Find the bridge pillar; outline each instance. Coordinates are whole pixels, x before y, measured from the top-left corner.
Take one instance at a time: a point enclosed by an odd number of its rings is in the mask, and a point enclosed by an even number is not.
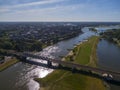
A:
[[[52,66],[52,62],[48,60],[47,63],[48,67],[51,67]]]
[[[21,56],[19,57],[21,61],[26,61],[27,58],[25,56]]]
[[[77,69],[74,67],[72,67],[72,73],[75,73]]]
[[[58,68],[59,66],[60,70],[63,66],[60,64],[58,64]]]

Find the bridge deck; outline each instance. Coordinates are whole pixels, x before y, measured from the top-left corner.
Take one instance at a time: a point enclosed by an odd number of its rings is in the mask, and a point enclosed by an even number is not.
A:
[[[64,61],[52,59],[46,57],[35,55],[28,53],[23,53],[22,56],[26,57],[30,57],[40,59],[47,61],[49,61],[63,65],[70,67],[74,68],[72,67],[76,68],[81,69],[83,69],[91,71],[94,71],[100,73],[105,73],[115,75],[120,76],[120,72],[117,72],[103,69],[92,67],[78,64]]]

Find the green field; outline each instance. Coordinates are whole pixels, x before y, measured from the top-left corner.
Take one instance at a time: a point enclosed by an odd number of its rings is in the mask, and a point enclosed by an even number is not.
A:
[[[56,70],[54,71],[50,74],[48,75],[44,78],[36,78],[35,80],[39,82],[41,87],[41,89],[39,90],[106,90],[106,89],[105,85],[104,85],[102,80],[92,77],[83,75],[84,74],[73,73],[70,71],[60,70]],[[96,67],[97,58],[96,54],[96,50],[97,44],[99,40],[99,37],[94,36],[90,38],[87,42],[83,42],[83,43],[76,46],[73,50],[73,54],[71,55],[69,55],[65,57],[67,61],[71,61],[72,62],[91,66]],[[70,60],[71,58],[69,57],[72,57],[72,61]]]
[[[16,63],[20,61],[19,60],[15,58],[12,59],[2,64],[0,64],[0,72],[11,66]]]

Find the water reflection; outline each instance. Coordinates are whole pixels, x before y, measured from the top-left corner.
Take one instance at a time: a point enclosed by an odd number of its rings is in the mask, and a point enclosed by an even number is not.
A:
[[[120,64],[120,47],[119,47],[116,45],[112,43],[105,40],[103,40],[99,42],[97,52],[99,60],[99,62],[98,62],[100,66],[105,67],[109,69],[111,69],[115,71],[119,71],[120,69],[119,64],[120,66],[119,62]]]
[[[98,57],[98,65],[102,68],[115,71],[119,72],[120,70],[120,47],[119,47],[116,45],[112,43],[105,40],[103,40],[99,42],[97,51]],[[120,88],[120,86],[112,85],[110,83],[111,89],[112,90],[119,90]]]
[[[40,85],[32,79],[28,82],[27,86],[28,84],[28,89],[31,90],[39,90]],[[33,85],[33,83],[34,83],[34,84]]]

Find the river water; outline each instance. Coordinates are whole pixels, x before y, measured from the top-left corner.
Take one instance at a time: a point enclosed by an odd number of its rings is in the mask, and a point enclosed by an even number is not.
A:
[[[120,72],[120,47],[112,43],[105,40],[101,40],[98,44],[97,55],[98,53],[98,63],[99,67],[106,69],[115,71]],[[113,90],[120,90],[120,86],[110,84],[110,89]]]
[[[53,70],[54,69],[49,69],[44,67],[33,65],[28,64],[20,62],[16,64],[5,70],[1,72],[0,73],[0,90],[39,90],[40,86],[38,83],[33,80],[33,78],[37,77],[41,78],[46,76],[47,74],[52,72]],[[94,33],[90,31],[88,31],[90,30],[86,27],[81,30],[85,33],[79,35],[79,36],[73,38],[68,40],[62,41],[54,45],[50,46],[46,48],[42,51],[36,54],[40,55],[38,54],[45,56],[55,59],[60,59],[60,56],[64,56],[68,54],[68,49],[72,49],[73,48],[75,44],[77,44],[85,39],[89,38],[90,36],[94,35]],[[100,43],[98,45],[98,54],[99,60],[98,62],[99,66],[103,67],[106,66],[106,68],[111,68],[115,70],[120,70],[119,62],[120,62],[119,55],[117,54],[120,54],[120,49],[116,48],[116,49],[113,48],[114,49],[116,53],[113,53],[112,56],[117,55],[114,57],[118,57],[119,58],[114,60],[116,60],[116,63],[112,66],[110,65],[112,65],[114,61],[110,60],[111,61],[109,64],[109,61],[106,61],[106,58],[104,59],[102,58],[103,52],[105,53],[101,48],[104,43],[108,41],[100,41]],[[111,48],[109,45],[105,44],[106,47]],[[113,68],[117,66],[118,64],[117,68]],[[40,59],[39,61],[42,62],[42,61]],[[117,47],[114,45],[113,45],[113,46]],[[119,51],[117,52],[116,50],[117,50]],[[106,55],[104,55],[105,57],[106,57]],[[43,63],[47,63],[45,62],[43,62]],[[104,51],[105,49],[106,49],[105,47]]]

